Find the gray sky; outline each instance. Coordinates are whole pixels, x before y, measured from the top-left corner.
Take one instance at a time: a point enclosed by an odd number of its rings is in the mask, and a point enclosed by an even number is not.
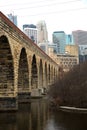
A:
[[[37,24],[37,22],[41,20],[45,20],[47,27],[48,33],[48,37],[51,42],[51,40],[53,31],[65,31],[65,33],[70,33],[74,30],[86,30],[87,32],[87,0],[31,0],[11,0],[1,0],[0,3],[0,11],[2,11],[5,15],[11,13],[12,13],[18,17],[18,26],[21,30],[23,24]]]

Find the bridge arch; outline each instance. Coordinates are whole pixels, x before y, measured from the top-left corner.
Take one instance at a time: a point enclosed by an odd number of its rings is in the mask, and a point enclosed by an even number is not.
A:
[[[34,53],[32,59],[31,72],[31,89],[38,88],[38,76],[37,63],[36,55]]]
[[[54,68],[54,72],[53,77],[54,75],[54,82],[55,80],[55,66]]]
[[[48,84],[47,81],[47,63],[45,61],[45,86],[46,88]]]
[[[47,90],[48,88],[48,82],[47,77],[48,79],[47,74],[47,62],[45,62],[44,69],[44,89]]]
[[[53,65],[51,65],[50,74],[51,72],[50,76],[51,80],[51,83],[53,83]]]
[[[50,85],[51,77],[51,68],[49,63],[48,65],[48,85]]]
[[[42,59],[40,59],[39,64],[39,87],[42,88],[43,88],[43,66]]]
[[[0,37],[0,94],[3,95],[4,93],[4,97],[6,94],[6,96],[12,94],[10,95],[14,94],[14,67],[13,58],[10,45],[7,37],[8,36],[2,35]]]
[[[18,74],[18,93],[19,97],[22,93],[23,96],[24,93],[29,91],[29,70],[27,56],[26,50],[27,49],[23,48],[21,50],[19,61]]]

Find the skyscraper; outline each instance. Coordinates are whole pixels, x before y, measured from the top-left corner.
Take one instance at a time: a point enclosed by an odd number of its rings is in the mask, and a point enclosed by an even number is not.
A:
[[[23,30],[26,35],[35,43],[37,44],[37,29],[35,25],[31,24],[26,24],[24,25],[23,26]]]
[[[73,35],[70,34],[66,35],[66,44],[68,45],[72,45],[73,43],[72,36]]]
[[[58,53],[65,53],[65,49],[66,41],[66,36],[64,31],[57,31],[53,32],[53,36],[52,34],[53,38],[53,43],[57,44],[58,48]]]
[[[80,45],[87,45],[87,31],[79,30],[75,30],[77,31],[72,31],[73,41],[75,44]]]
[[[46,25],[45,21],[40,21],[37,23],[38,37],[38,43],[40,43],[48,41],[48,34]]]
[[[11,13],[7,15],[10,20],[17,26],[17,16],[12,14],[13,13]]]
[[[74,31],[72,33],[73,37],[73,41],[77,46],[78,44],[79,50],[79,62],[85,62],[83,61],[87,60],[87,31],[79,30]]]

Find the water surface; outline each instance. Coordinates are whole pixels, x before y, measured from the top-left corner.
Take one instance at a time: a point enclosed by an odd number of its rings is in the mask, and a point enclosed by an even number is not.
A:
[[[4,112],[6,113],[0,113],[0,130],[87,130],[87,115],[83,114],[77,114],[62,112],[54,110],[56,111],[54,111],[49,108],[49,103],[45,100],[36,100],[31,103],[24,104],[20,104],[19,106],[19,110],[15,113],[9,112],[10,113]]]

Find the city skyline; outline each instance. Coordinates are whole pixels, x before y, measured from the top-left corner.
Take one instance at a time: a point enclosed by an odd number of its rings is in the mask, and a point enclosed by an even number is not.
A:
[[[18,27],[22,30],[23,23],[24,24],[36,24],[41,20],[45,20],[47,26],[48,34],[48,40],[51,41],[52,39],[52,33],[55,31],[63,31],[67,34],[69,34],[74,30],[86,30],[87,32],[87,21],[86,17],[87,11],[87,1],[85,0],[53,0],[55,1],[49,0],[32,0],[32,3],[30,0],[20,1],[15,0],[15,1],[8,0],[8,2],[6,5],[6,0],[2,0],[4,1],[0,1],[0,11],[4,13],[6,15],[10,13],[14,13],[12,14],[17,15],[18,23]]]

